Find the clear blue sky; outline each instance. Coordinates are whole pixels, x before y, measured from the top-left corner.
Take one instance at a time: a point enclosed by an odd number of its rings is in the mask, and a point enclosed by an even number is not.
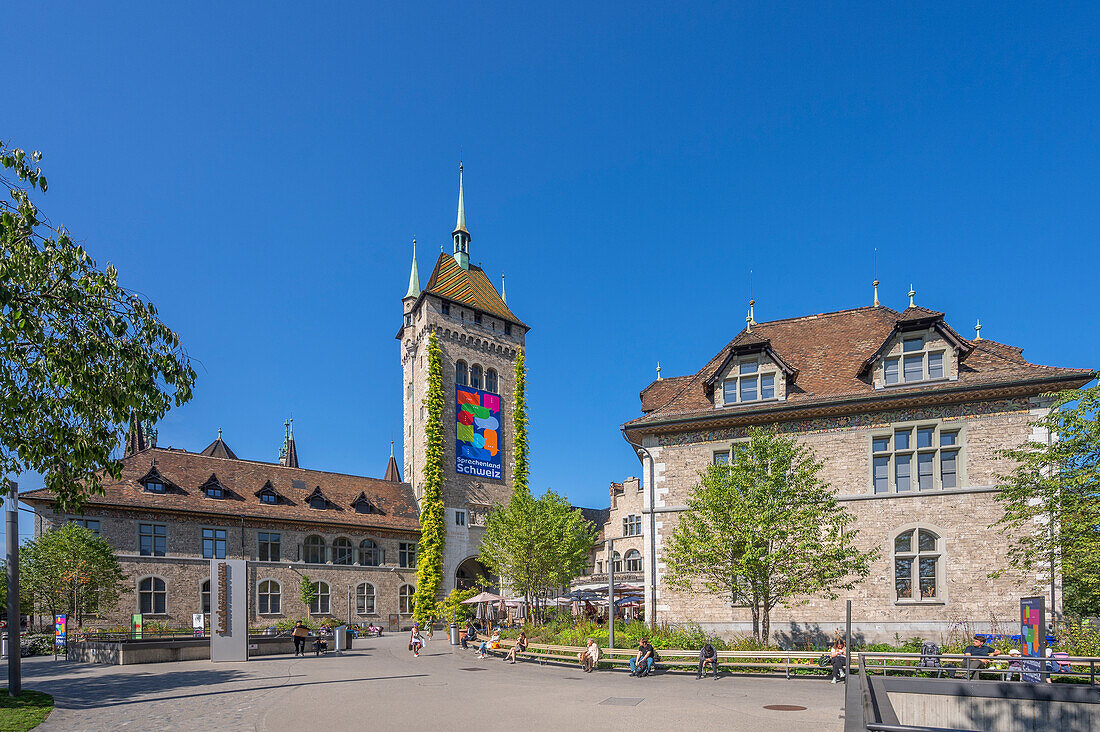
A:
[[[583,505],[605,505],[608,482],[640,472],[618,426],[638,414],[638,397],[660,359],[666,376],[693,372],[743,326],[749,269],[753,269],[758,321],[869,304],[875,246],[884,303],[901,309],[911,281],[919,304],[938,309],[965,335],[980,316],[985,336],[1023,347],[1034,362],[1077,367],[1100,367],[1095,276],[1100,255],[1100,68],[1096,54],[1100,8],[1095,2],[1014,4],[778,3],[539,3],[307,3],[15,3],[5,5],[5,91],[0,137],[19,146],[43,150],[51,187],[39,203],[50,216],[76,233],[101,264],[115,263],[125,284],[147,295],[181,336],[199,371],[195,400],[160,423],[161,444],[201,450],[219,429],[241,457],[275,460],[285,418],[293,412],[302,466],[380,476],[392,439],[401,439],[401,384],[396,340],[414,235],[420,243],[421,280],[454,226],[458,157],[464,156],[471,255],[496,281],[507,272],[509,305],[533,327],[528,340],[533,487],[553,487]]]

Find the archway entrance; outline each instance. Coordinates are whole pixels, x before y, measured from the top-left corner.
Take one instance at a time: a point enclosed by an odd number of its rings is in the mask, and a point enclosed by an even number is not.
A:
[[[455,576],[455,587],[460,590],[466,590],[477,586],[481,579],[492,589],[496,584],[496,579],[481,562],[474,557],[469,557],[458,566]]]

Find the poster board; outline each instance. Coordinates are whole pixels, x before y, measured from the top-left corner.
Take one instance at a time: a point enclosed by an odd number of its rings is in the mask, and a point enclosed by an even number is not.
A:
[[[55,636],[55,650],[66,647],[67,629],[67,616],[64,614],[54,614]]]
[[[142,639],[142,628],[143,618],[141,613],[136,613],[131,615],[131,639],[138,640]]]
[[[247,562],[242,560],[211,559],[210,564],[211,588],[210,659],[215,662],[248,660],[247,589]]]
[[[1021,655],[1030,658],[1039,659],[1035,661],[1026,660],[1021,662],[1021,679],[1026,682],[1037,683],[1043,681],[1041,672],[1045,651],[1046,629],[1045,606],[1045,597],[1040,596],[1036,597],[1021,598],[1020,602],[1021,642]]]
[[[455,401],[456,473],[494,480],[502,480],[502,461],[503,455],[500,396],[471,387],[458,385],[456,389]]]

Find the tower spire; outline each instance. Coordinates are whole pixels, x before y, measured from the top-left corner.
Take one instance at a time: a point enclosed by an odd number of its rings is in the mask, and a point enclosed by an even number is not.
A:
[[[463,182],[463,165],[460,159],[460,185],[456,228],[452,233],[454,244],[454,257],[462,269],[469,270],[469,249],[470,235],[466,227],[464,203]]]
[[[502,271],[501,277],[502,279],[501,298],[504,303],[507,304],[505,284],[505,275]]]
[[[421,291],[418,274],[418,269],[416,255],[416,240],[414,237],[412,241],[413,247],[413,252],[409,286],[405,298],[414,298],[419,296]]]

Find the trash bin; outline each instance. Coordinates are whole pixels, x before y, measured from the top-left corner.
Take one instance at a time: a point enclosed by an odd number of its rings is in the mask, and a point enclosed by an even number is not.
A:
[[[451,623],[449,627],[450,643],[453,646],[459,645],[459,630],[457,624]]]

